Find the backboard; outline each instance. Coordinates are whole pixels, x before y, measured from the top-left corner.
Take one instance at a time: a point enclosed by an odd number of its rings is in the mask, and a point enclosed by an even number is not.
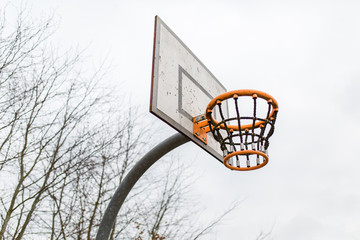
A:
[[[194,136],[192,118],[204,114],[208,103],[215,97],[226,92],[225,88],[206,67],[194,54],[175,34],[157,15],[155,21],[154,47],[150,108],[150,112],[152,113],[180,132],[188,137],[194,142],[222,162],[224,156],[219,144],[209,131],[207,138],[207,145]],[[223,106],[225,118],[228,116],[228,106]],[[215,115],[219,113],[214,112]]]

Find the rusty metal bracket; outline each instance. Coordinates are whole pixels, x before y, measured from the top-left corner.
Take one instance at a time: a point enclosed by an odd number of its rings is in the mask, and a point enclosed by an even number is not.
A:
[[[207,132],[211,131],[210,130],[207,118],[206,119],[205,115],[198,115],[200,116],[193,117],[193,134],[201,141],[206,144],[207,144]]]

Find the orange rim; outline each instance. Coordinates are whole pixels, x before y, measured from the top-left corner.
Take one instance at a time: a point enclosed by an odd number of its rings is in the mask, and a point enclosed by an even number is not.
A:
[[[242,171],[246,171],[258,169],[265,166],[268,162],[269,160],[268,156],[264,153],[259,151],[251,150],[244,150],[242,151],[237,151],[229,154],[224,158],[223,162],[226,167],[233,170]],[[255,155],[253,154],[259,155],[265,158],[265,161],[262,163],[256,166],[248,167],[237,167],[229,165],[227,161],[228,160],[232,157],[236,156],[237,155]]]
[[[213,125],[217,125],[220,123],[219,122],[212,118],[211,113],[213,108],[217,105],[218,101],[222,102],[223,101],[227,99],[232,98],[235,96],[233,95],[240,96],[254,96],[264,99],[269,102],[270,101],[273,108],[273,109],[269,116],[269,119],[273,118],[275,114],[278,110],[278,104],[276,100],[270,95],[264,92],[256,90],[244,89],[242,90],[236,90],[225,93],[218,96],[211,100],[206,109],[206,115],[207,119],[211,121]],[[247,125],[241,126],[241,130],[250,129],[253,127],[251,123]],[[239,127],[236,125],[228,125],[227,128],[239,131]],[[265,122],[261,121],[260,121],[255,123],[255,128],[259,127],[259,126]],[[225,128],[224,124],[220,124],[220,128]]]

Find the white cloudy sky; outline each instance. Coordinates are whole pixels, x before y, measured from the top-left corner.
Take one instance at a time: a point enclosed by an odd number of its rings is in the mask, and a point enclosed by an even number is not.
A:
[[[155,122],[161,121],[147,113],[149,101],[154,17],[158,15],[187,45],[228,89],[252,88],[268,92],[278,100],[280,108],[275,134],[270,140],[270,162],[265,168],[251,172],[234,172],[227,169],[192,143],[188,143],[176,151],[190,164],[194,162],[194,168],[199,170],[199,179],[194,187],[209,214],[219,213],[234,201],[244,199],[243,203],[237,211],[231,214],[217,232],[207,239],[254,239],[261,230],[267,231],[273,227],[274,239],[285,240],[312,239],[321,240],[360,239],[360,168],[359,145],[360,127],[358,123],[360,116],[359,96],[360,88],[360,2],[347,0],[305,0],[301,1],[261,0],[230,0],[216,1],[212,0],[152,1],[96,0],[60,1],[29,0],[34,12],[54,10],[61,23],[56,36],[63,46],[88,46],[86,54],[95,59],[110,59],[113,66],[111,80],[116,82],[132,96],[132,100]],[[161,135],[159,142],[172,134],[172,130],[164,124],[165,131]]]

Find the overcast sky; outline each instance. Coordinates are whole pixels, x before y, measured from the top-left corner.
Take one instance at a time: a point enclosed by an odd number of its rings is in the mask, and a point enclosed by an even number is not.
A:
[[[240,208],[229,216],[221,227],[209,239],[254,239],[259,232],[273,228],[273,239],[286,240],[314,239],[319,240],[360,239],[360,159],[359,155],[360,117],[359,95],[360,89],[360,1],[305,0],[301,1],[242,0],[204,1],[187,0],[177,1],[148,1],[96,0],[60,1],[30,0],[29,4],[35,13],[54,11],[60,26],[54,38],[65,47],[77,46],[87,48],[86,55],[99,62],[106,58],[112,62],[112,71],[108,79],[129,92],[133,103],[140,105],[140,109],[154,122],[161,121],[147,113],[149,104],[153,40],[154,18],[157,14],[186,44],[228,90],[247,88],[265,91],[276,98],[280,107],[275,133],[270,140],[270,162],[265,168],[250,172],[231,172],[194,144],[188,143],[175,151],[197,170],[200,176],[194,187],[200,200],[209,215],[221,213],[228,205],[237,200],[244,200]],[[165,129],[159,138],[159,142],[175,132],[165,124],[159,123]]]

